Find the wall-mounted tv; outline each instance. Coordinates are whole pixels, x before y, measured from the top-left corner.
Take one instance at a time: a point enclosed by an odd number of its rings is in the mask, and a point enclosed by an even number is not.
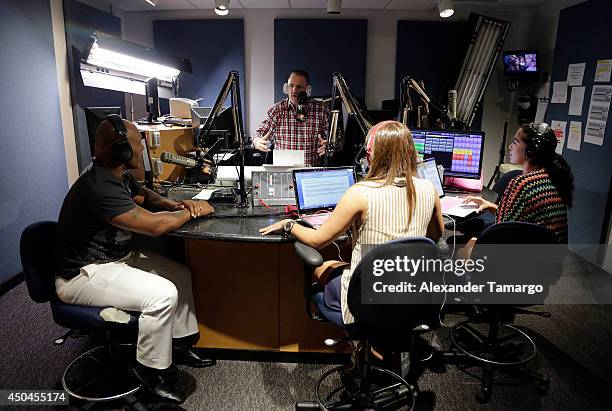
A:
[[[520,50],[516,51],[506,51],[503,53],[504,71],[506,75],[524,75],[535,74],[539,72],[538,61],[538,56],[536,51],[530,50]]]

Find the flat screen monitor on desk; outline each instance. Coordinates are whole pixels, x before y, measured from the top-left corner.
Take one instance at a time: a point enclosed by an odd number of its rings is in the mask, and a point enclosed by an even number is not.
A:
[[[434,158],[437,164],[444,166],[444,175],[454,177],[480,179],[482,168],[482,157],[484,145],[484,132],[476,131],[445,131],[423,130],[413,130],[412,135],[419,158],[425,159]]]

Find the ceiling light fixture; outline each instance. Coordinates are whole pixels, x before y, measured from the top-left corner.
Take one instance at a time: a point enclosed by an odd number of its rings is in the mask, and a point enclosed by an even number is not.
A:
[[[438,0],[438,8],[439,14],[441,18],[447,18],[451,17],[454,13],[454,10],[452,0]]]
[[[215,12],[217,15],[224,16],[228,14],[229,12],[229,5],[230,1],[228,0],[215,0]]]
[[[341,10],[341,4],[342,0],[328,0],[327,3],[327,14],[340,14]]]

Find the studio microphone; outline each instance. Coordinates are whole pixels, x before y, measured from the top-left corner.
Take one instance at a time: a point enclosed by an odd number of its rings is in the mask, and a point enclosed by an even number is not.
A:
[[[306,92],[304,91],[300,91],[297,96],[297,100],[296,119],[301,122],[305,122],[306,120],[306,105],[308,102],[308,96]]]
[[[455,90],[450,90],[448,93],[448,117],[449,117],[451,121],[456,119],[457,117],[457,91]]]
[[[193,168],[197,166],[197,161],[193,159],[175,154],[170,152],[162,152],[160,158],[161,161],[167,163],[183,166],[187,168]]]

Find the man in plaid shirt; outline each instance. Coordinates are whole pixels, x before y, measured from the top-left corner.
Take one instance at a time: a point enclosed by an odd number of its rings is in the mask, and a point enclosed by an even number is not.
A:
[[[306,92],[309,87],[309,77],[307,72],[302,70],[295,70],[291,72],[287,84],[288,98],[272,106],[268,111],[266,117],[255,133],[253,140],[254,147],[258,150],[265,152],[269,151],[268,142],[274,140],[274,149],[279,150],[304,150],[304,161],[306,166],[315,166],[320,164],[320,159],[325,153],[325,149],[329,122],[328,115],[329,111],[327,105],[321,102],[309,99],[305,106],[305,119],[299,120],[297,111],[298,95],[302,91]]]

